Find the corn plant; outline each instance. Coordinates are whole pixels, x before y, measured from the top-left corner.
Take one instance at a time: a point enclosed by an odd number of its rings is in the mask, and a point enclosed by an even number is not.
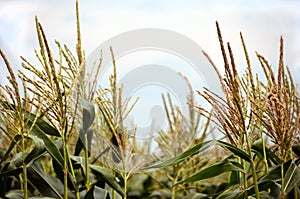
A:
[[[90,128],[85,119],[81,127],[76,126],[77,116],[77,109],[82,108],[85,115],[90,114],[89,109],[85,106],[85,101],[74,96],[78,80],[82,72],[81,68],[84,66],[84,54],[81,48],[80,28],[79,21],[78,2],[76,2],[78,43],[76,47],[77,55],[77,59],[71,52],[67,46],[63,46],[58,42],[56,42],[59,54],[59,58],[55,59],[47,41],[46,35],[38,19],[36,17],[36,27],[40,49],[35,51],[41,67],[34,66],[27,59],[22,57],[22,65],[26,72],[19,71],[19,76],[23,86],[25,97],[21,96],[16,77],[10,65],[3,52],[1,50],[1,55],[4,60],[9,72],[9,79],[11,86],[1,86],[1,100],[2,120],[1,131],[10,137],[12,142],[1,160],[1,181],[4,185],[1,191],[1,197],[5,197],[9,198],[17,196],[27,198],[38,192],[39,195],[51,197],[66,198],[72,198],[93,197],[96,193],[106,197],[107,193],[104,189],[99,188],[97,182],[91,182],[89,175],[88,159],[86,155],[84,164],[79,157],[71,156],[72,144],[72,137],[76,137],[77,131],[85,133]],[[19,177],[21,181],[17,181],[21,186],[18,191],[8,192],[12,187],[8,187],[8,179],[17,177],[23,171]],[[112,186],[118,186],[113,182],[114,178],[109,178],[111,174],[102,172],[107,181],[113,181]],[[48,167],[52,164],[53,168],[52,173],[45,173],[43,166]],[[22,154],[11,159],[10,155],[15,153],[14,149],[17,152],[21,150]],[[28,76],[28,72],[34,75],[34,79]],[[34,144],[27,143],[29,139],[33,140]],[[85,154],[89,151],[84,144]],[[121,194],[124,195],[122,189],[118,187]],[[85,176],[83,182],[80,176]],[[51,156],[50,162],[46,160]],[[40,165],[44,162],[47,165]],[[27,170],[30,172],[27,176]]]
[[[220,29],[217,22],[217,32],[224,61],[225,71],[224,78],[220,73],[208,55],[204,53],[218,73],[224,94],[225,98],[223,98],[208,89],[198,93],[207,100],[211,105],[213,109],[213,116],[212,121],[218,125],[220,131],[225,135],[225,140],[204,142],[195,146],[176,157],[168,160],[153,167],[170,166],[175,165],[189,157],[196,155],[198,151],[202,149],[204,144],[212,144],[220,146],[233,153],[223,160],[206,168],[200,168],[200,171],[177,183],[175,186],[180,184],[198,181],[217,176],[226,172],[230,173],[227,183],[223,184],[218,193],[204,196],[202,197],[221,198],[246,198],[250,197],[261,198],[268,198],[271,196],[277,198],[299,198],[299,170],[298,166],[299,160],[294,154],[292,150],[299,131],[299,99],[296,86],[293,82],[289,69],[284,67],[283,60],[283,39],[280,40],[280,54],[277,78],[276,80],[273,70],[264,57],[257,53],[257,56],[260,62],[267,80],[266,82],[259,79],[258,75],[254,78],[247,50],[242,34],[241,37],[242,44],[245,54],[247,66],[246,74],[242,77],[238,75],[237,68],[235,64],[233,53],[229,43],[227,43],[227,49],[229,53],[228,59]],[[204,116],[209,117],[209,111],[199,108]],[[265,140],[265,137],[270,138],[273,145]]]
[[[264,75],[254,73],[243,35],[239,34],[245,55],[247,69],[243,75],[239,74],[230,43],[225,44],[217,22],[217,34],[224,62],[225,74],[221,74],[208,55],[203,52],[218,74],[223,91],[223,97],[206,88],[198,94],[210,103],[212,110],[205,110],[195,102],[193,89],[186,78],[190,91],[187,101],[189,116],[184,116],[179,107],[174,105],[169,94],[161,95],[168,124],[168,128],[158,130],[156,140],[161,154],[152,154],[148,146],[140,146],[136,138],[135,129],[129,129],[123,122],[138,101],[129,99],[123,99],[122,88],[117,86],[117,67],[112,48],[110,49],[113,68],[109,81],[108,89],[98,85],[97,78],[101,70],[102,58],[100,51],[99,65],[94,66],[94,80],[90,80],[92,74],[86,72],[85,57],[81,42],[78,0],[76,3],[76,21],[77,43],[74,54],[67,46],[55,41],[58,57],[55,58],[43,27],[37,17],[35,21],[39,46],[35,52],[39,65],[32,65],[28,58],[21,57],[23,69],[15,73],[4,53],[0,49],[0,54],[9,75],[7,85],[0,85],[0,140],[2,144],[0,148],[0,198],[7,198],[103,198],[230,198],[299,198],[300,171],[299,166],[299,133],[300,111],[298,88],[294,82],[288,67],[284,65],[283,39],[280,38],[279,63],[276,71],[258,51],[256,54]],[[208,133],[219,132],[225,134],[222,140],[208,140]],[[212,123],[218,127],[213,129]],[[141,156],[142,152],[148,156]]]

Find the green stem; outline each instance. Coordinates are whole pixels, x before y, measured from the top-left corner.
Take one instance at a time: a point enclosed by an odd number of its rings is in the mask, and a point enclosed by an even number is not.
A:
[[[24,161],[26,157],[25,148],[26,150],[25,142],[23,134],[22,135],[22,151],[23,167],[23,187],[24,195],[24,199],[28,199],[28,193],[27,180],[28,182],[27,175],[27,165]]]
[[[294,199],[299,199],[298,194],[298,189],[296,185],[293,190],[294,190]]]
[[[293,190],[294,192],[294,199],[299,199],[298,194],[298,186],[296,185]],[[289,149],[290,159],[293,159],[293,153],[292,148]]]
[[[281,198],[284,199],[285,198],[284,185],[284,163],[285,162],[281,163]]]
[[[252,159],[252,156],[251,158],[251,164],[253,179],[255,191],[256,198],[259,199],[260,199],[260,195],[258,185],[257,178],[256,174],[255,165]]]
[[[26,166],[27,167],[26,163],[23,163],[23,185],[24,195],[24,199],[28,199],[28,193],[27,180],[28,182],[27,177],[27,170]]]
[[[112,193],[112,199],[116,199],[116,192],[113,188]]]
[[[256,172],[255,165],[253,160],[253,156],[251,150],[252,152],[251,145],[251,144],[248,136],[246,132],[246,140],[248,147],[249,154],[250,158],[251,161],[250,161],[252,172],[254,187],[256,198],[256,199],[260,199],[260,195],[258,185]]]
[[[261,132],[260,134],[262,143],[263,155],[263,162],[265,166],[265,174],[269,173],[268,172],[268,165],[267,158],[266,149],[264,135],[262,132],[261,127],[260,125],[260,132]],[[271,191],[271,189],[270,189],[267,190],[269,194]]]
[[[67,154],[67,148],[66,141],[63,137],[63,150],[64,166],[64,172],[63,170],[64,176],[64,199],[68,199],[68,169]]]
[[[175,187],[172,187],[172,199],[173,199],[177,198],[175,196],[176,192]],[[172,185],[174,183],[173,181]]]
[[[127,181],[129,177],[128,171],[127,173],[126,170],[127,169],[126,166],[126,161],[123,161],[123,170],[124,168],[123,172],[124,171],[123,175],[124,183],[124,188],[125,196],[122,198],[127,199]]]
[[[266,149],[264,137],[263,133],[261,133],[261,137],[263,150],[263,161],[265,165],[265,173],[268,173],[268,165],[267,158]]]
[[[128,178],[127,174],[125,174],[124,179],[124,190],[125,194],[124,199],[127,199],[127,182]]]
[[[116,199],[116,192],[113,188],[112,191],[112,199]],[[112,170],[112,172],[114,176],[115,178],[116,176],[116,174],[114,170]]]
[[[66,149],[67,155],[68,159],[67,157],[69,164],[69,169],[71,173],[75,180],[75,174],[72,163],[69,153],[69,149],[67,147]],[[75,191],[76,199],[80,199],[80,195],[79,190],[77,186],[75,186]]]
[[[176,199],[175,198],[176,191],[175,188],[172,188],[172,199]]]
[[[86,178],[86,191],[88,192],[90,190],[91,186],[90,179],[89,164],[88,146],[88,142],[87,133],[85,133],[84,137],[85,147],[84,145],[85,157],[85,162]]]
[[[173,175],[172,186],[172,199],[175,199],[176,197],[176,190],[175,186],[173,186],[174,185],[176,184],[177,180],[177,167],[176,166],[177,165],[173,166]]]
[[[246,161],[245,161],[242,159],[241,158],[242,163],[245,173],[242,174],[243,178],[243,183],[244,189],[245,191],[248,185],[247,184],[247,168]],[[248,194],[246,191],[244,194],[244,198],[248,198]]]

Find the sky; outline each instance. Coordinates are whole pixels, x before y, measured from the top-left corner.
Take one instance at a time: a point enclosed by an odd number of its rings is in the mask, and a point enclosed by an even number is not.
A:
[[[259,63],[255,56],[255,50],[265,56],[273,66],[277,67],[279,48],[279,41],[281,34],[285,42],[285,63],[290,67],[296,82],[300,83],[300,0],[254,0],[250,1],[234,0],[212,0],[208,1],[200,0],[129,0],[125,1],[117,0],[106,1],[102,0],[79,0],[83,47],[87,56],[91,54],[97,47],[106,41],[125,32],[145,28],[170,30],[184,36],[200,46],[203,50],[207,52],[222,72],[223,64],[217,36],[215,23],[217,20],[220,25],[224,41],[230,42],[235,56],[239,71],[243,72],[246,66],[239,34],[243,33],[253,66],[256,67]],[[0,0],[0,47],[7,55],[15,70],[20,69],[20,54],[29,60],[35,62],[34,51],[38,46],[36,35],[34,19],[36,15],[44,28],[48,39],[53,47],[55,40],[68,45],[70,49],[75,49],[76,38],[75,9],[75,0],[53,0],[49,1],[41,0]],[[191,80],[194,87],[200,88],[200,83],[196,80],[203,78],[198,76],[189,65],[180,60],[180,56],[166,55],[166,51],[159,53],[153,49],[149,51],[145,50],[129,53],[119,59],[117,64],[132,66],[155,61],[155,64],[163,64],[167,65],[166,61],[173,64],[176,69],[179,65]],[[1,59],[0,64],[1,74],[5,74],[5,70]],[[133,95],[143,95],[144,90],[136,90]],[[142,110],[147,104],[146,100],[137,110]],[[4,82],[4,75],[1,75],[0,82]],[[123,77],[128,71],[123,69]],[[165,61],[158,61],[163,57]],[[155,102],[152,106],[157,108]],[[207,80],[211,77],[203,77]]]
[[[271,60],[276,59],[280,34],[284,37],[286,48],[286,59],[292,68],[300,68],[300,56],[297,56],[300,49],[300,13],[298,9],[300,5],[300,0],[283,0],[249,1],[227,0],[221,1],[213,0],[209,1],[197,0],[180,1],[160,0],[130,0],[126,1],[114,0],[109,1],[89,0],[80,2],[80,13],[83,37],[83,45],[87,55],[100,44],[115,35],[138,28],[160,28],[172,30],[185,35],[196,42],[213,57],[215,62],[222,66],[218,42],[216,35],[215,21],[219,21],[225,40],[230,42],[237,54],[242,50],[239,39],[239,31],[243,32],[246,41],[250,52],[256,50],[260,52]],[[0,0],[0,45],[12,60],[18,59],[20,55],[27,57],[34,57],[33,50],[37,45],[35,30],[34,17],[37,16],[44,27],[50,41],[58,40],[71,46],[75,46],[75,8],[73,0],[60,1],[56,0],[49,1],[41,0]]]

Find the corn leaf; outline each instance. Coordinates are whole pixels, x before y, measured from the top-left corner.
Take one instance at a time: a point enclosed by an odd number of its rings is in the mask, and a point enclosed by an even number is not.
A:
[[[43,140],[45,147],[48,152],[53,158],[56,161],[60,164],[61,168],[63,168],[63,163],[64,161],[62,156],[59,150],[53,142],[46,134],[45,132],[41,130],[37,125],[33,126],[31,131],[30,133],[35,136],[36,136],[42,140]],[[27,128],[30,128],[30,123],[29,125],[28,123],[29,127]]]
[[[216,145],[218,145],[227,149],[239,157],[249,162],[251,162],[251,159],[249,155],[240,149],[233,145],[219,140],[217,142],[216,140]]]
[[[27,155],[24,161],[26,164],[30,164],[28,163],[32,162],[38,157],[45,152],[44,141],[39,138],[35,136],[31,135],[28,136],[34,141],[35,145],[35,146],[31,152]]]
[[[288,169],[285,174],[284,181],[284,191],[285,193],[289,193],[300,181],[300,170],[297,165],[296,165],[294,161],[291,161],[291,163]]]
[[[177,164],[183,161],[187,158],[191,156],[195,155],[195,154],[205,150],[206,149],[210,146],[213,145],[214,141],[208,141],[201,143],[189,149],[178,156],[175,157],[167,160],[161,163],[155,165],[149,166],[144,168],[144,170],[152,169],[163,168]]]
[[[108,196],[108,192],[106,190],[96,186],[93,186],[85,196],[84,199],[106,199]]]
[[[19,141],[21,140],[22,136],[19,134],[17,134],[13,139],[10,144],[9,148],[8,148],[0,162],[0,165],[8,158],[11,152]]]
[[[179,182],[174,185],[175,186],[179,184],[191,182],[194,182],[209,178],[215,177],[223,173],[232,171],[245,173],[244,172],[243,167],[237,162],[227,159],[219,163],[217,163],[203,170],[198,173],[191,176],[186,179]]]
[[[64,192],[63,188],[63,184],[56,178],[55,178],[52,176],[45,173],[44,172],[39,164],[34,163],[29,167],[28,168],[28,178],[31,184],[33,184],[39,191],[43,196],[60,198],[64,198],[62,196]]]
[[[94,165],[90,165],[90,167],[92,170],[96,175],[100,175],[106,183],[110,186],[122,196],[125,196],[125,193],[123,189],[117,181],[115,177],[112,173],[112,172],[108,170],[103,168],[104,167]]]

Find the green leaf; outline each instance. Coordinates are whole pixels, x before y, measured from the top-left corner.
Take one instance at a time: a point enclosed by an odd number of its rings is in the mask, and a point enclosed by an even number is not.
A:
[[[280,164],[280,158],[268,148],[266,146],[265,149],[267,157],[268,164],[270,165],[271,161],[272,162],[276,165]],[[258,141],[256,141],[252,146],[252,151],[261,159],[263,159],[263,148],[262,141],[260,140]]]
[[[36,162],[30,166],[27,170],[28,174],[28,179],[32,185],[34,185],[43,196],[52,197],[63,198],[62,196],[64,192],[63,185],[58,179],[50,175],[45,173],[41,167],[41,165]]]
[[[18,168],[22,166],[23,166],[23,160],[22,156],[23,154],[24,153],[20,152],[16,154],[15,154],[9,162],[9,167],[7,168],[12,169]]]
[[[167,160],[161,163],[144,168],[145,170],[149,169],[162,168],[174,165],[179,163],[185,160],[186,158],[191,156],[199,152],[203,151],[209,147],[215,144],[220,146],[226,148],[232,152],[236,155],[249,162],[251,161],[250,156],[246,153],[240,149],[232,145],[222,141],[206,141],[195,146],[181,154],[180,155],[173,158]]]
[[[160,198],[158,199],[162,198],[164,199],[167,198],[171,198],[172,196],[171,190],[167,188],[162,188],[152,191],[152,193],[151,193],[149,198]]]
[[[78,138],[76,144],[74,154],[74,156],[79,156],[80,153],[84,147],[84,142],[83,144],[84,140],[84,134],[82,129],[80,129]]]
[[[0,162],[0,166],[9,156],[9,155],[17,143],[21,140],[22,136],[19,134],[17,134],[13,139],[11,143],[10,144],[9,148],[8,148]]]
[[[233,145],[230,144],[219,140],[217,142],[216,140],[216,145],[218,145],[222,147],[224,147],[239,157],[249,162],[251,162],[251,159],[249,155],[242,150]]]
[[[11,163],[6,163],[5,165],[1,165],[1,167],[0,172],[1,170],[0,177],[0,198],[5,198],[5,195],[8,190],[11,190],[12,185],[13,187],[14,182],[10,181],[14,178],[11,178],[11,176],[14,176],[16,180],[17,178],[18,180],[19,174],[21,174],[23,170],[22,167],[19,167],[15,169],[15,167],[12,168],[14,169],[9,168],[10,164]]]
[[[227,159],[219,163],[217,163],[209,167],[190,177],[175,184],[174,186],[184,183],[200,181],[201,180],[214,177],[219,175],[225,172],[228,172],[233,171],[245,173],[242,166],[237,162],[231,161]]]
[[[87,100],[81,97],[79,100],[79,102],[83,109],[82,115],[83,131],[86,132],[92,124],[95,118],[95,110],[93,102]]]
[[[21,167],[16,169],[5,171],[0,173],[0,178],[4,177],[13,176],[18,176],[21,172],[22,174],[23,169]]]
[[[269,180],[271,181],[262,181],[258,183],[258,187],[260,192],[267,191],[271,190],[271,194],[270,192],[271,195],[273,191],[277,189],[277,185],[276,185],[275,181]],[[248,196],[255,195],[255,192],[254,185],[252,185],[246,189],[247,193]]]
[[[281,165],[278,165],[274,166],[270,168],[268,173],[264,175],[259,179],[259,183],[262,182],[272,181],[276,181],[281,180]],[[290,159],[289,161],[285,162],[284,165],[284,171],[286,174],[286,172],[290,166],[292,162]]]
[[[146,167],[143,169],[145,170],[159,168],[163,168],[177,164],[183,161],[187,158],[194,155],[199,152],[203,151],[215,143],[214,141],[205,141],[207,142],[200,143],[184,152],[178,156],[175,157],[167,160],[161,163],[154,165]]]
[[[229,181],[229,185],[232,185],[230,186],[235,185],[239,183],[239,176],[237,171],[232,171],[230,177]]]
[[[90,157],[91,145],[93,134],[93,130],[94,129],[90,128],[95,119],[95,110],[93,102],[92,102],[81,97],[79,98],[79,102],[82,107],[82,127],[79,132],[79,137],[76,144],[74,156],[78,156],[83,148],[87,147],[89,152],[89,155]],[[88,142],[86,147],[84,141],[84,136],[87,134]]]
[[[96,186],[93,186],[85,196],[84,199],[106,199],[108,196],[108,192],[106,190]]]
[[[31,131],[30,133],[35,136],[36,136],[42,140],[43,140],[45,147],[48,152],[53,158],[58,163],[60,164],[61,168],[63,168],[63,163],[64,161],[62,156],[59,150],[53,142],[46,134],[45,132],[41,130],[37,125],[33,126]],[[27,127],[30,128],[30,127],[31,126]]]
[[[284,179],[284,191],[285,193],[289,193],[300,181],[300,170],[297,165],[296,165],[294,161],[292,161],[288,169],[285,174]]]
[[[5,196],[6,199],[23,199],[24,197],[24,192],[21,190],[10,190]]]
[[[75,154],[75,156],[79,156],[79,155],[82,149],[84,149],[86,147],[88,148],[88,153],[89,155],[87,156],[90,156],[92,142],[94,131],[93,129],[88,129],[87,132],[84,133],[82,128],[81,130],[80,128],[79,135],[75,148],[74,156]],[[87,137],[87,142],[88,140],[87,146],[85,146],[84,140],[85,140],[84,136],[86,135]]]
[[[45,134],[53,136],[59,137],[61,136],[58,130],[43,119],[32,113],[28,113],[29,118],[31,123],[31,126],[35,121],[35,125],[39,127]]]
[[[122,196],[125,196],[125,194],[124,190],[117,181],[114,175],[108,170],[103,168],[104,167],[94,165],[90,165],[90,167],[94,173],[98,174],[99,175],[103,178],[105,182],[109,185]]]
[[[58,162],[54,159],[53,158],[52,165],[58,179],[60,179],[63,183],[64,174],[64,170],[61,165],[62,164]],[[78,188],[77,184],[76,179],[74,176],[73,177],[71,173],[68,169],[68,182],[71,182],[69,183],[68,184],[69,188],[73,190],[77,190]],[[63,149],[63,145],[62,140],[61,138],[57,138],[59,139],[55,140],[55,145],[57,149],[61,152]],[[75,161],[71,160],[71,162],[73,169],[80,169],[81,167],[81,165],[77,164]],[[69,160],[68,163],[68,168],[72,167],[71,166]]]
[[[53,159],[54,162],[58,165],[59,165],[61,171],[62,171],[64,162],[62,155],[58,148],[50,138],[40,129],[35,125],[32,129],[31,134],[36,136],[42,140],[43,140],[44,144],[46,149]],[[72,184],[75,190],[77,188],[75,184],[75,180],[68,171],[68,177],[71,181]]]
[[[294,143],[292,147],[293,152],[299,157],[300,157],[300,144],[298,143]]]
[[[206,199],[208,198],[207,194],[199,193],[195,192],[192,192],[188,193],[186,196],[185,195],[183,199],[203,199],[201,198]]]
[[[240,197],[244,192],[242,189],[241,191],[237,185],[235,186],[230,187],[228,190],[227,190],[221,194],[217,197],[215,198],[218,199],[235,199]]]
[[[27,155],[24,161],[26,164],[30,164],[28,163],[32,162],[43,153],[45,152],[44,142],[39,138],[33,135],[29,135],[30,138],[34,141],[35,145],[35,146],[31,152]]]

